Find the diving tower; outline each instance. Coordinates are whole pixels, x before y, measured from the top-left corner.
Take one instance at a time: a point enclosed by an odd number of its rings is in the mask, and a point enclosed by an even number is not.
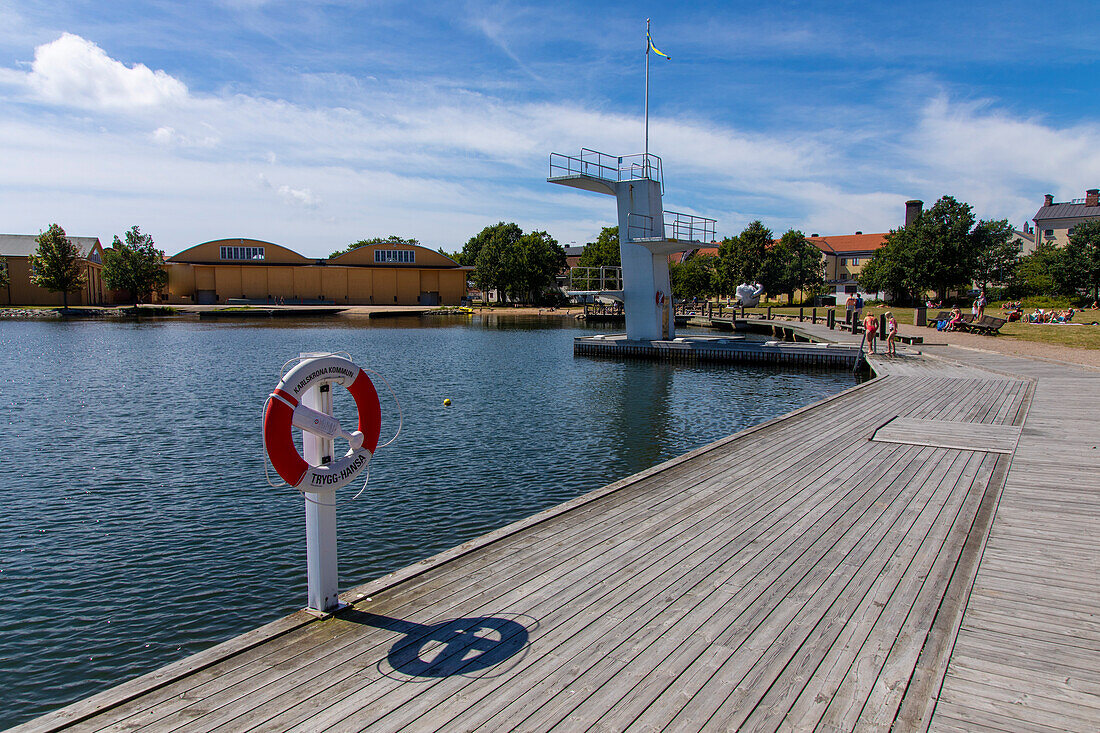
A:
[[[551,153],[549,182],[616,197],[622,271],[622,292],[628,340],[672,340],[675,330],[668,263],[668,254],[692,250],[714,240],[717,220],[663,210],[664,183],[661,158],[652,154],[613,156],[583,148],[578,157]]]

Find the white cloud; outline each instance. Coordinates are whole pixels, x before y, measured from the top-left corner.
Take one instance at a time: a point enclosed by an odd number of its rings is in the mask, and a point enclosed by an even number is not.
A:
[[[257,177],[262,187],[275,191],[278,195],[285,203],[306,208],[316,208],[320,203],[320,199],[314,195],[309,188],[294,188],[285,184],[277,186],[268,180],[267,176],[262,173]]]
[[[485,225],[502,219],[549,231],[562,241],[588,241],[616,216],[612,200],[545,184],[549,152],[577,153],[582,145],[618,154],[639,152],[643,135],[640,116],[563,103],[533,103],[441,85],[408,82],[361,89],[341,78],[311,77],[320,88],[309,98],[338,101],[308,105],[244,94],[192,94],[175,78],[140,64],[125,66],[88,40],[67,34],[37,49],[31,70],[0,69],[0,82],[30,90],[54,107],[46,116],[0,88],[8,114],[0,123],[0,149],[6,151],[0,186],[12,193],[0,200],[0,218],[16,231],[33,231],[55,219],[76,231],[106,236],[136,223],[153,232],[170,252],[220,236],[256,236],[320,256],[355,239],[394,231],[417,237],[430,246],[455,247]],[[1018,119],[987,105],[959,104],[943,96],[930,101],[911,124],[845,123],[843,129],[820,129],[811,118],[804,130],[751,132],[701,116],[659,116],[651,122],[651,149],[665,157],[666,206],[719,218],[719,232],[733,233],[757,217],[778,233],[791,226],[822,234],[884,231],[901,223],[906,198],[934,199],[945,192],[972,203],[981,218],[1006,216],[1016,222],[1033,213],[1044,188],[1062,197],[1080,196],[1100,167],[1100,129],[1090,125],[1060,129],[1038,120]]]
[[[201,137],[194,137],[180,134],[172,126],[161,126],[154,130],[151,136],[154,141],[162,145],[171,146],[205,148],[215,147],[220,140],[214,133]]]
[[[43,100],[56,103],[95,109],[118,110],[153,107],[186,100],[189,91],[183,83],[161,70],[154,71],[139,63],[129,67],[110,57],[96,44],[72,33],[64,33],[58,40],[36,47],[34,60],[24,81]]]
[[[994,107],[991,103],[953,103],[945,96],[929,100],[916,127],[910,134],[914,167],[927,187],[971,203],[980,218],[1008,217],[1017,225],[1035,213],[1045,192],[1054,193],[1058,201],[1083,196],[1085,189],[1100,186],[1100,124],[1082,124],[1058,128],[1040,119],[1013,116],[1010,111]]]

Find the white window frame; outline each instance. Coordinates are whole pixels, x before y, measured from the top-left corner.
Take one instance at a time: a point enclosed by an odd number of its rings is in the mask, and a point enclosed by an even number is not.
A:
[[[227,261],[242,261],[265,260],[265,247],[234,245],[224,245],[220,247],[220,259]]]
[[[401,249],[374,249],[374,264],[415,264],[415,250]]]

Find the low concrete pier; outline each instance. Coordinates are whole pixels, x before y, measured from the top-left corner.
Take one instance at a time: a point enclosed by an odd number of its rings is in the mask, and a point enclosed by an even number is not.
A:
[[[869,356],[876,378],[829,398],[724,439],[346,592],[348,609],[322,621],[300,612],[25,724],[16,730],[341,731],[653,731],[658,730],[1089,731],[1100,729],[1100,426],[1100,374],[1078,367],[939,346],[935,357],[902,348],[898,357]]]
[[[763,364],[792,367],[810,367],[854,370],[862,359],[858,344],[818,343],[788,343],[780,341],[754,342],[735,335],[724,337],[688,336],[667,340],[629,340],[623,335],[577,337],[574,342],[574,355],[615,358],[650,359],[684,362],[696,361]]]

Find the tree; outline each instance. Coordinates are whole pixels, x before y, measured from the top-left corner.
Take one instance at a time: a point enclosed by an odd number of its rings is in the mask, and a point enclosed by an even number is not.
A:
[[[125,233],[125,243],[114,235],[112,247],[104,251],[103,274],[104,284],[110,289],[127,291],[130,301],[136,304],[144,301],[152,291],[158,291],[167,284],[168,277],[163,265],[164,253],[156,248],[150,235],[141,233],[139,227],[135,225]]]
[[[673,295],[678,299],[685,300],[698,296],[707,297],[715,292],[715,267],[717,258],[712,255],[696,255],[688,258],[684,263],[673,263],[670,267],[670,278]]]
[[[475,266],[481,251],[486,245],[493,242],[500,243],[513,243],[523,236],[522,230],[514,223],[499,222],[498,224],[486,227],[479,233],[466,242],[457,259],[460,265]]]
[[[577,266],[584,267],[621,266],[620,246],[618,226],[604,227],[601,231],[595,242],[585,244]]]
[[[1096,301],[1100,295],[1100,220],[1091,220],[1076,225],[1067,245],[1062,252],[1062,261],[1056,271],[1056,277],[1065,290],[1071,293],[1079,289],[1087,289],[1091,294],[1091,300]]]
[[[565,249],[546,232],[540,231],[524,234],[516,224],[500,222],[487,228],[469,240],[463,250],[462,256],[464,263],[474,252],[472,281],[484,291],[494,289],[508,299],[522,299],[533,302],[550,286],[566,264]]]
[[[988,257],[986,271],[1005,266],[1004,243],[1007,222],[979,222],[976,227],[971,207],[945,195],[909,225],[890,232],[883,247],[878,250],[862,271],[859,280],[860,286],[866,290],[890,292],[893,297],[908,296],[920,301],[926,291],[934,290],[940,300],[944,299],[948,290],[966,287],[978,274],[980,255]]]
[[[1020,253],[1019,243],[1013,239],[1014,232],[1008,221],[1003,219],[994,221],[979,221],[971,234],[975,249],[974,279],[982,288],[991,283],[1004,284],[1011,277]]]
[[[1031,254],[1019,258],[1009,281],[1009,290],[1013,297],[1022,297],[1053,294],[1059,289],[1056,285],[1055,274],[1060,268],[1063,253],[1051,243],[1041,242]]]
[[[0,256],[0,287],[6,287],[10,284],[10,280],[6,258]]]
[[[952,196],[944,196],[939,199],[933,207],[922,213],[914,223],[916,251],[910,261],[910,267],[914,268],[914,280],[920,289],[934,289],[940,300],[946,299],[947,290],[968,285],[973,280],[976,254],[971,229],[974,224],[972,209],[968,204],[958,202]]]
[[[725,238],[719,247],[717,267],[717,290],[724,294],[731,294],[739,284],[756,282],[760,277],[767,249],[772,242],[773,234],[759,221],[752,221],[738,236]]]
[[[368,239],[359,240],[350,244],[344,249],[337,250],[330,254],[329,259],[334,258],[358,248],[371,245],[382,244],[420,245],[419,239],[411,238],[404,238],[398,235],[391,235],[388,237],[375,237]]]
[[[86,275],[80,262],[81,254],[77,248],[67,237],[63,229],[58,224],[51,224],[47,231],[40,234],[36,239],[38,246],[35,254],[28,257],[31,270],[30,282],[51,292],[61,292],[63,297],[63,308],[67,310],[69,293],[79,291],[86,284]]]
[[[808,241],[801,231],[789,230],[766,251],[760,274],[760,280],[770,294],[787,293],[788,301],[793,303],[795,290],[806,292],[824,284],[823,256],[820,250]]]
[[[509,269],[513,278],[510,288],[511,293],[525,298],[527,302],[538,302],[540,294],[554,283],[557,276],[566,266],[566,256],[564,248],[545,231],[536,231],[525,235],[518,240],[513,248],[514,266]]]

